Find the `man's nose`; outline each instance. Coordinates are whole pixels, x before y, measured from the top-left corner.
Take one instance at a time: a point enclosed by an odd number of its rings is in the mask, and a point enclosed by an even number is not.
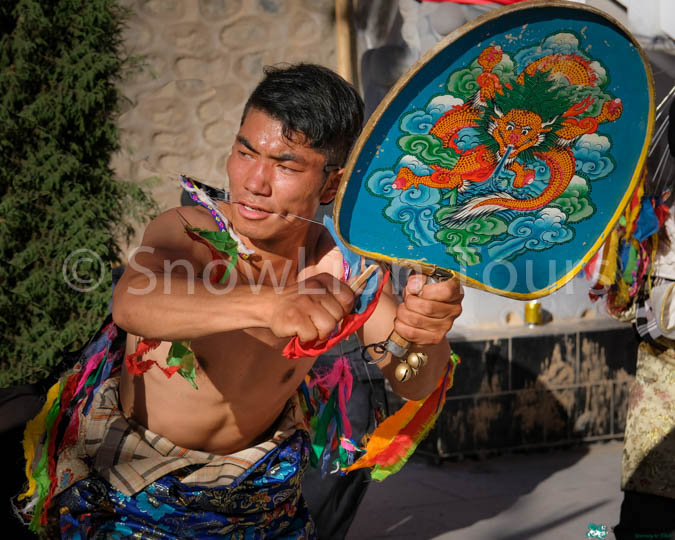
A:
[[[268,196],[271,194],[271,186],[270,181],[272,172],[272,168],[268,165],[259,160],[248,170],[244,186],[250,192],[257,195]]]

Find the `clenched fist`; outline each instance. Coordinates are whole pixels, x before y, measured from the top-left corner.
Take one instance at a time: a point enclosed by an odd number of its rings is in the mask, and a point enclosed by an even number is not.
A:
[[[439,343],[444,340],[447,333],[452,327],[455,320],[462,312],[461,303],[464,295],[462,287],[458,280],[452,279],[435,283],[425,283],[426,279],[423,275],[414,274],[410,276],[404,292],[404,300],[398,307],[394,324],[394,328],[399,335],[409,341],[418,345],[430,345]]]
[[[322,340],[327,339],[345,315],[351,312],[354,301],[354,294],[349,286],[327,273],[322,273],[299,282],[295,286],[285,289],[281,294],[270,313],[269,328],[278,337],[291,337],[297,335],[301,342],[309,342],[317,339]]]

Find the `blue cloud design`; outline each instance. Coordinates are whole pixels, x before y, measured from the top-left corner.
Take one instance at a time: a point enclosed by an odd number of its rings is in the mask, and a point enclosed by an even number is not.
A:
[[[513,57],[517,67],[518,72],[522,71],[529,64],[545,56],[552,54],[577,54],[585,58],[588,58],[579,48],[579,40],[574,34],[561,32],[548,37],[540,44],[525,48],[517,52]]]
[[[509,224],[507,233],[509,237],[500,242],[493,243],[488,249],[488,253],[493,260],[511,260],[527,251],[542,251],[555,245],[570,241],[574,235],[573,230],[566,225],[566,215],[557,208],[548,207],[541,210],[536,214],[518,217]]]
[[[456,146],[462,150],[469,150],[475,147],[480,144],[479,131],[475,128],[464,128],[459,130],[455,138],[455,142]]]
[[[424,110],[419,109],[405,114],[401,119],[400,124],[400,128],[402,132],[410,134],[427,134],[433,126],[444,113],[450,110],[455,106],[464,103],[459,99],[447,94],[434,97],[428,102]]]
[[[411,134],[424,134],[428,133],[438,119],[442,114],[435,115],[422,110],[418,110],[411,112],[402,117],[400,127],[401,131]]]
[[[615,165],[612,159],[608,154],[611,147],[610,141],[607,137],[596,134],[590,134],[580,137],[572,150],[574,154],[576,162],[576,174],[592,181],[609,175],[614,169]]]
[[[442,190],[430,188],[423,185],[405,190],[394,189],[392,185],[396,177],[396,173],[404,166],[409,167],[416,175],[427,175],[433,172],[430,168],[411,156],[404,156],[396,166],[395,171],[387,170],[374,171],[367,180],[366,184],[369,191],[375,195],[384,197],[390,200],[389,204],[384,211],[385,216],[395,222],[403,225],[403,230],[411,243],[418,247],[432,245],[436,243],[434,236],[439,227],[434,220],[434,211],[442,196]]]

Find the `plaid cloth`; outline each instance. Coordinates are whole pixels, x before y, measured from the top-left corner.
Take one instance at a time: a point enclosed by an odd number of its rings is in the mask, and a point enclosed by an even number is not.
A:
[[[119,407],[119,377],[112,377],[104,382],[94,398],[91,409],[86,416],[82,414],[82,407],[75,413],[80,415],[78,442],[74,446],[64,449],[57,458],[57,478],[56,495],[93,472],[110,483],[114,488],[127,495],[133,495],[163,476],[183,470],[186,474],[181,476],[181,482],[187,485],[216,486],[227,486],[297,431],[307,429],[304,416],[297,393],[289,401],[272,438],[256,446],[227,455],[218,455],[179,447],[164,437],[123,416]]]
[[[75,443],[62,447],[56,458],[56,482],[53,502],[49,509],[45,532],[48,537],[77,538],[155,538],[159,539],[190,538],[200,539],[223,538],[315,538],[314,526],[300,489],[302,475],[309,461],[309,439],[298,393],[289,401],[271,438],[253,447],[227,455],[218,455],[183,448],[122,415],[119,405],[119,377],[113,376],[102,383],[85,415],[84,401],[78,405],[74,413],[79,421],[78,437]]]

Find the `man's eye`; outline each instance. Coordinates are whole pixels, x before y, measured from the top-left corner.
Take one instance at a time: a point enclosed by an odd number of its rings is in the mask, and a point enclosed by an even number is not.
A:
[[[296,169],[283,165],[280,164],[279,166],[283,172],[288,173],[299,173],[300,171]]]
[[[239,156],[246,159],[250,159],[252,158],[251,154],[243,150],[238,150],[238,152]]]

